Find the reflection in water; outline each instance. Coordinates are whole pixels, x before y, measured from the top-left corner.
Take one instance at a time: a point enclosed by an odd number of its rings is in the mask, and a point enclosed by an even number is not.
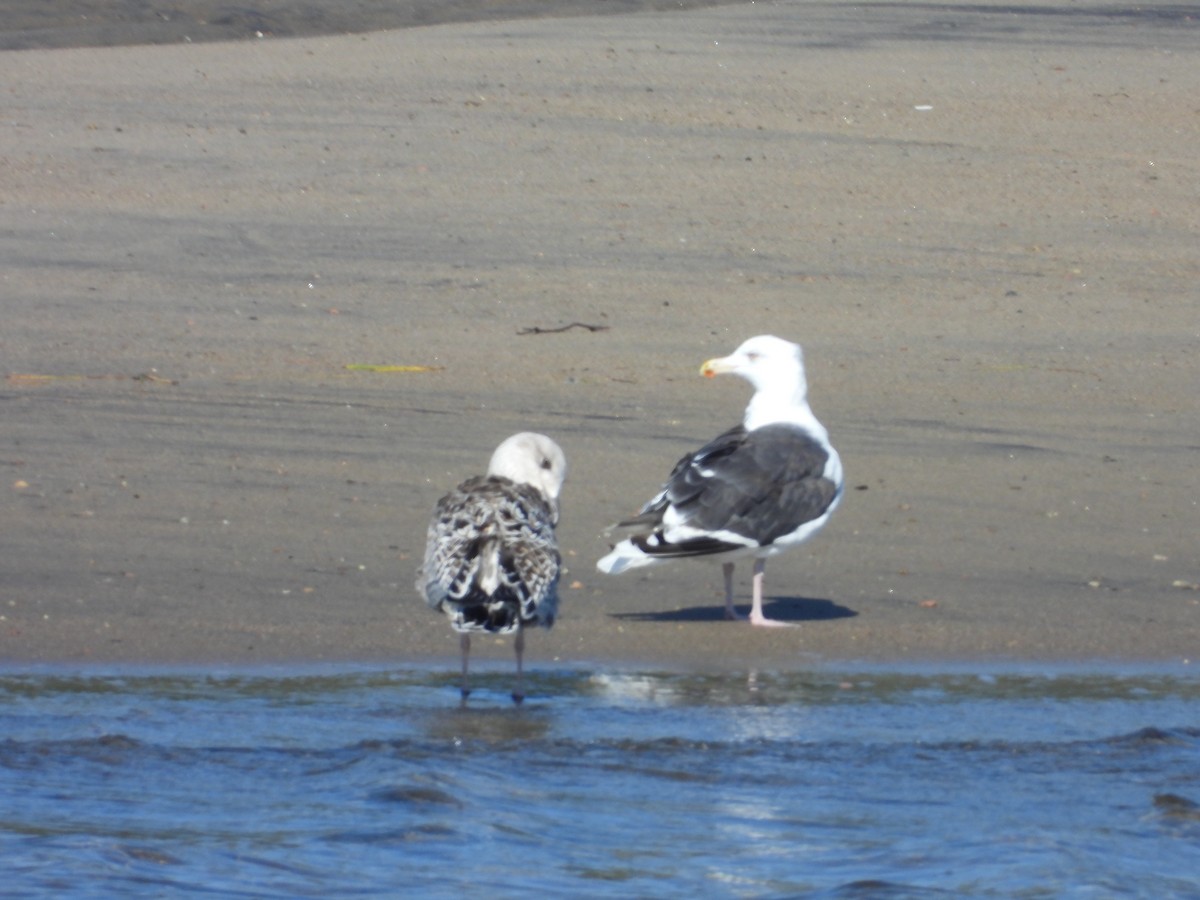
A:
[[[543,739],[549,734],[553,721],[551,713],[532,705],[525,707],[514,706],[510,703],[509,707],[482,708],[478,706],[465,706],[431,711],[426,714],[424,734],[434,741],[448,741],[456,745],[466,742],[478,742],[486,744],[506,744],[527,742]]]

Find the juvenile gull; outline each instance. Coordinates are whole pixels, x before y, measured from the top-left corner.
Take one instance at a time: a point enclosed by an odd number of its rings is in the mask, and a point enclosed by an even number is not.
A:
[[[776,337],[760,336],[747,340],[729,356],[706,361],[699,371],[708,378],[723,373],[738,374],[756,389],[741,423],[677,462],[662,490],[643,507],[639,515],[618,525],[638,529],[596,564],[607,575],[683,557],[707,557],[723,561],[726,619],[740,619],[733,605],[733,565],[738,558],[754,557],[750,622],[755,625],[785,625],[762,614],[765,560],[808,539],[825,525],[843,495],[843,475],[840,459],[824,428],[809,408],[801,347]]]
[[[431,608],[445,612],[454,628],[461,636],[463,700],[469,695],[468,666],[471,632],[515,633],[517,678],[512,700],[523,702],[524,627],[531,624],[552,627],[558,605],[557,586],[561,564],[554,531],[558,520],[558,499],[568,466],[561,447],[545,435],[529,432],[513,435],[500,444],[492,456],[486,475],[470,478],[438,501],[428,529],[424,562],[418,572],[416,587]]]

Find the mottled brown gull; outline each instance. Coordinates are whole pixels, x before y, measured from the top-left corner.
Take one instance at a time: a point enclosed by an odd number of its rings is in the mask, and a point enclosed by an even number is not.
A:
[[[559,516],[558,499],[568,469],[564,453],[554,441],[542,434],[526,432],[511,436],[496,448],[485,475],[468,479],[438,501],[428,529],[424,561],[415,585],[430,607],[444,612],[461,638],[463,700],[469,695],[468,666],[471,633],[515,634],[517,677],[512,697],[517,704],[523,701],[524,628],[528,625],[552,627],[557,610],[560,561],[555,532]]]

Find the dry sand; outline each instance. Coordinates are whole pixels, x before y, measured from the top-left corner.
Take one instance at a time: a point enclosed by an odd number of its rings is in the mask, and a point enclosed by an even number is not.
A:
[[[529,639],[532,665],[801,666],[820,660],[1186,660],[1200,650],[1200,356],[1200,24],[1174,4],[1107,11],[1070,5],[756,3],[666,13],[478,22],[342,36],[4,53],[0,210],[3,257],[0,660],[4,662],[425,662],[456,654],[457,640],[412,589],[428,514],[440,493],[483,468],[496,442],[515,430],[542,429],[563,444],[571,463],[560,536],[568,565],[560,624]],[[608,525],[650,497],[678,456],[737,420],[750,391],[742,382],[699,379],[698,363],[764,331],[805,344],[813,406],[842,453],[850,485],[844,506],[817,539],[767,565],[768,612],[801,627],[766,631],[720,621],[720,569],[687,563],[608,579],[594,571]],[[479,657],[508,660],[508,640],[475,642]],[[354,363],[431,367],[419,372],[352,371]]]

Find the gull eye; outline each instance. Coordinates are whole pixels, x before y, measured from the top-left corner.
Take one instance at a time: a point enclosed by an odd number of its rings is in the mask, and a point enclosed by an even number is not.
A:
[[[547,458],[543,458],[540,463],[540,467],[545,470],[549,470],[553,467],[551,461]]]

